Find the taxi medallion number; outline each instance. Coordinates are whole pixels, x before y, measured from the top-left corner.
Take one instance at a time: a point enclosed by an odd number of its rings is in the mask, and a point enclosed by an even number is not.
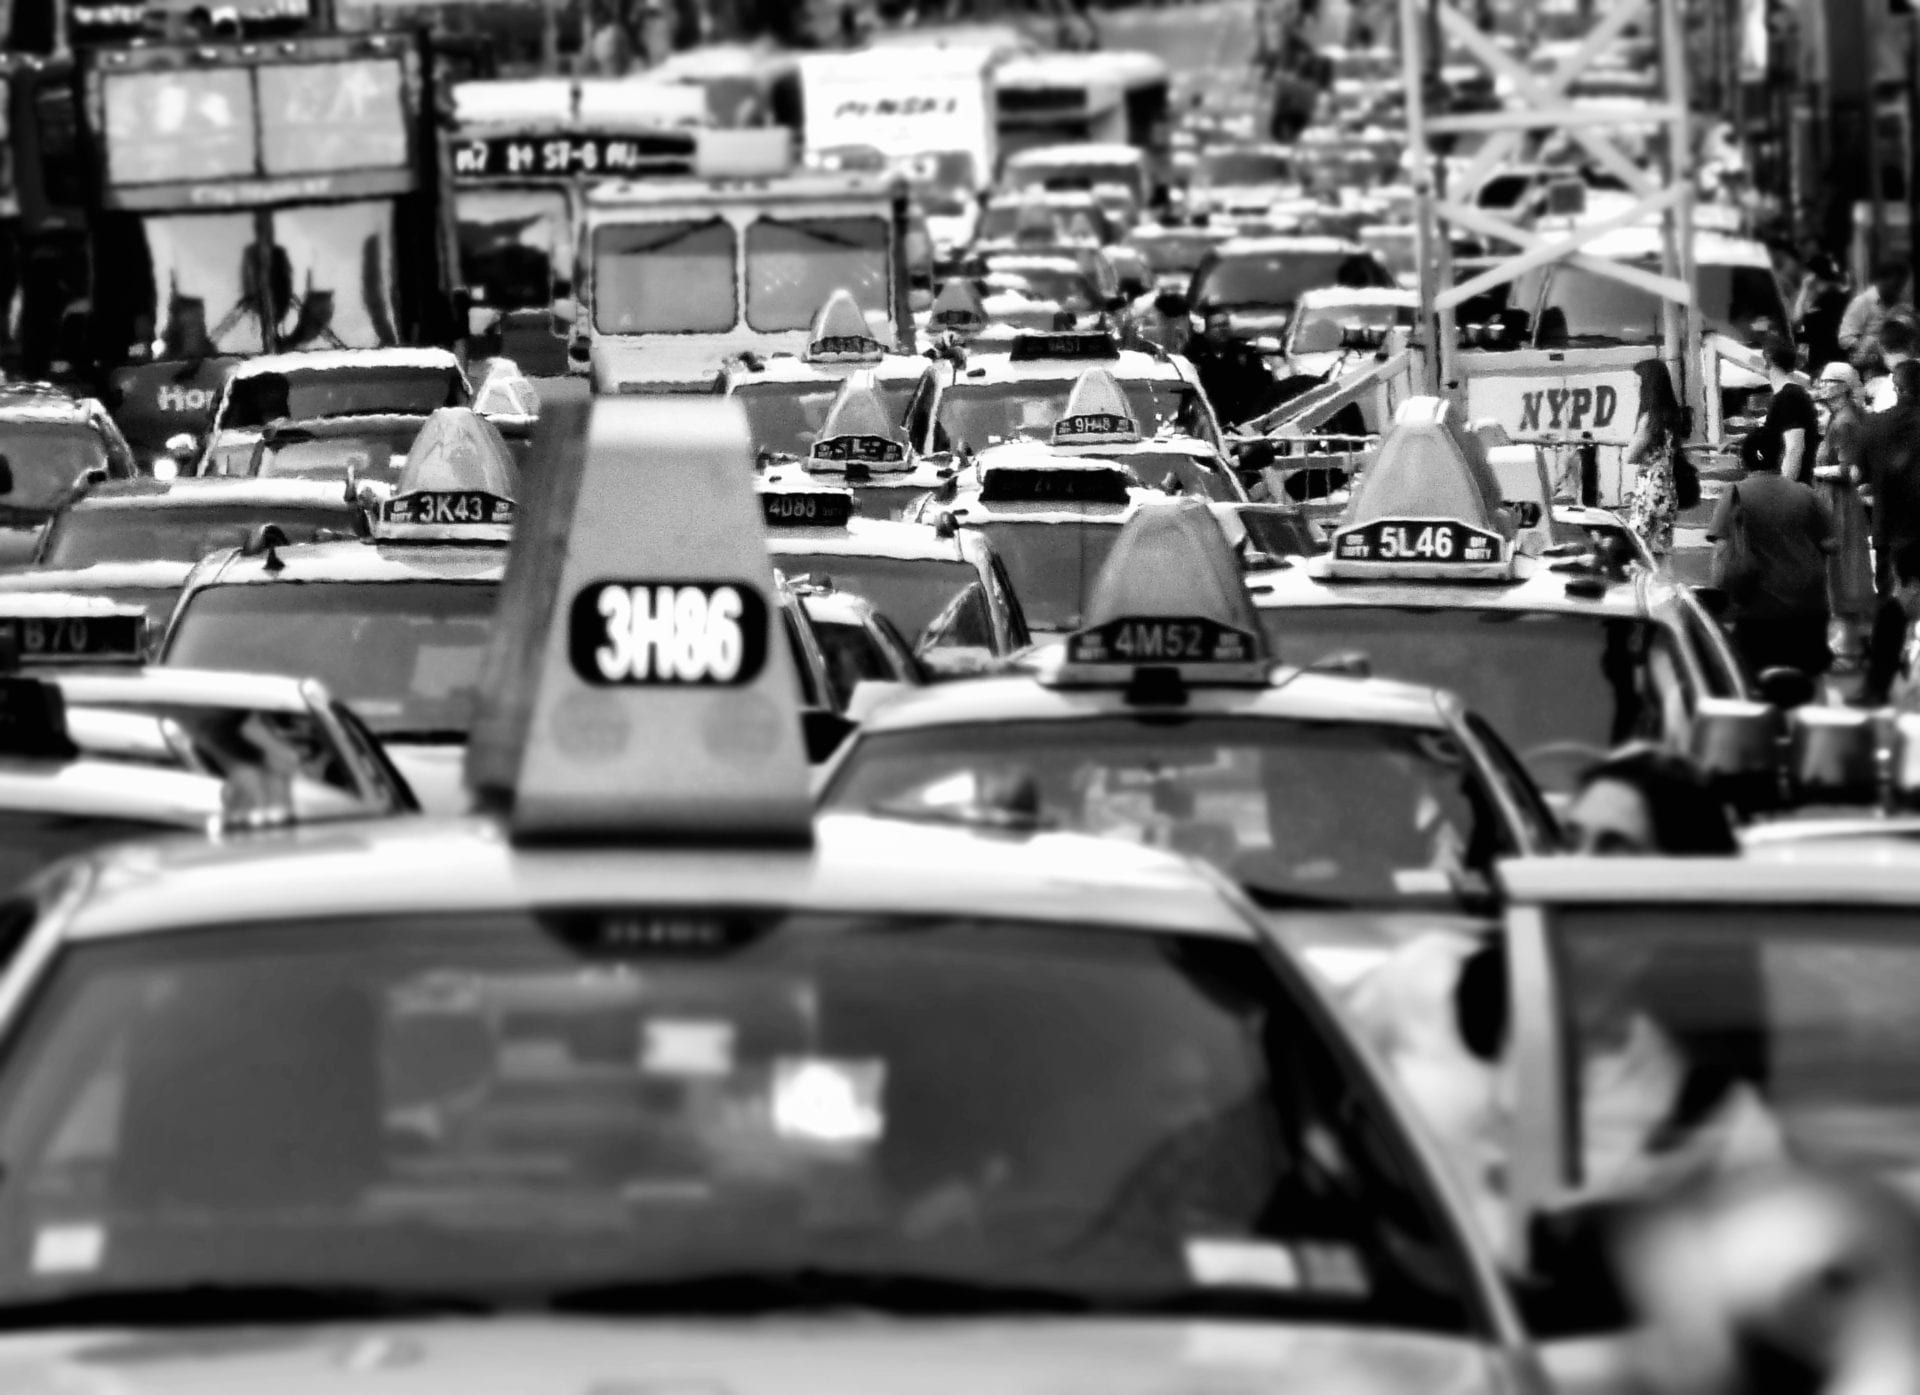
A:
[[[1076,664],[1202,663],[1248,663],[1254,661],[1251,635],[1206,618],[1145,618],[1117,620],[1076,634],[1069,641],[1068,662]]]
[[[761,495],[764,521],[770,527],[816,526],[837,527],[846,525],[851,515],[853,500],[845,495],[768,491]]]
[[[450,491],[403,495],[387,501],[382,508],[383,520],[390,523],[439,525],[454,524],[503,524],[513,522],[514,506],[511,501],[487,493],[472,491]]]
[[[140,616],[120,616],[25,618],[0,620],[0,635],[11,635],[20,655],[25,658],[72,658],[112,655],[136,655],[141,653],[143,621]]]
[[[1110,413],[1086,413],[1064,417],[1057,424],[1054,430],[1056,437],[1090,436],[1095,435],[1130,435],[1135,433],[1135,424],[1129,417]]]
[[[881,436],[869,435],[831,437],[816,442],[811,451],[812,459],[877,464],[891,464],[904,462],[904,448],[900,443]]]
[[[1342,561],[1381,562],[1411,562],[1466,565],[1501,562],[1504,540],[1496,533],[1453,521],[1401,522],[1386,520],[1358,526],[1340,533],[1335,542],[1335,557]]]
[[[743,584],[699,582],[604,581],[585,588],[574,598],[569,615],[569,655],[575,671],[584,681],[597,686],[737,686],[751,682],[763,669],[768,651],[769,611],[758,590]]]

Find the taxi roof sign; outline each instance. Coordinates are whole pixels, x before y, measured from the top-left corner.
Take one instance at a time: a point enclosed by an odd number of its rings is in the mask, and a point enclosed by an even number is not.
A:
[[[865,316],[851,293],[844,289],[837,289],[829,295],[812,323],[805,360],[812,363],[879,363],[885,355],[885,346],[875,337]]]
[[[1031,362],[1051,360],[1116,360],[1120,357],[1118,345],[1110,333],[1103,330],[1080,332],[1022,333],[1013,337],[1009,355],[1011,362]]]
[[[1465,432],[1448,404],[1436,398],[1412,398],[1403,405],[1353,489],[1346,513],[1334,534],[1327,576],[1338,579],[1509,580],[1512,575],[1515,529],[1479,440]]]
[[[845,528],[855,512],[855,499],[852,491],[844,488],[774,484],[762,481],[756,484],[756,491],[761,505],[763,522],[768,529],[812,527],[819,528]]]
[[[45,592],[0,594],[0,671],[19,666],[127,664],[143,664],[147,650],[147,617],[143,607],[93,595]]]
[[[466,779],[483,807],[503,809],[514,839],[795,845],[811,842],[808,772],[792,655],[780,629],[774,576],[752,484],[753,454],[740,404],[728,399],[603,398],[555,403],[538,424],[524,517],[508,560],[466,759]]]
[[[519,490],[518,469],[498,427],[469,407],[444,407],[434,411],[420,429],[408,453],[392,496],[377,503],[371,523],[377,538],[458,541],[505,541],[510,538]]]
[[[1054,446],[1085,446],[1140,443],[1142,438],[1128,398],[1111,371],[1103,367],[1093,367],[1084,371],[1074,384],[1061,417],[1051,429]]]
[[[1122,529],[1092,588],[1084,627],[1069,638],[1065,660],[1049,680],[1059,686],[1094,685],[1133,680],[1143,668],[1170,670],[1184,683],[1266,685],[1270,659],[1257,613],[1230,545],[1211,509],[1198,499],[1180,499],[1138,512]]]
[[[958,277],[946,281],[939,290],[930,309],[929,326],[936,330],[945,330],[964,335],[978,332],[987,327],[989,320],[984,300],[979,290],[970,279]]]
[[[858,468],[906,468],[906,444],[875,385],[857,376],[843,384],[828,412],[818,437],[809,449],[809,469],[856,473]]]

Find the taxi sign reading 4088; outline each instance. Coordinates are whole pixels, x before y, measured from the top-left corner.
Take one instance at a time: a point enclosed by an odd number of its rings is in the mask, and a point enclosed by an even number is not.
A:
[[[770,622],[769,607],[756,588],[743,583],[699,581],[605,581],[586,586],[573,600],[569,616],[569,657],[580,679],[592,685],[695,686],[737,686],[752,682],[764,667],[768,653]]]

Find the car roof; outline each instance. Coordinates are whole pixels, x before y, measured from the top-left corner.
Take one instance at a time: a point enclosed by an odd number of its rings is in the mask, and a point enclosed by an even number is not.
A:
[[[1256,607],[1264,611],[1294,608],[1436,608],[1589,615],[1647,619],[1678,604],[1676,587],[1636,569],[1627,579],[1608,584],[1602,595],[1594,597],[1569,593],[1568,583],[1576,578],[1524,557],[1518,561],[1516,580],[1475,583],[1386,579],[1365,581],[1331,580],[1326,577],[1328,559],[1324,554],[1277,570],[1259,572],[1247,579]]]
[[[1777,905],[1920,906],[1920,859],[1913,858],[1911,845],[1887,840],[1824,840],[1803,844],[1781,844],[1761,856],[1717,858],[1676,858],[1562,857],[1514,860],[1501,865],[1500,875],[1511,899],[1589,905],[1659,903]]]
[[[1062,143],[1028,148],[1008,156],[1004,164],[1010,169],[1056,165],[1108,164],[1134,166],[1145,164],[1145,152],[1138,146],[1120,142],[1087,142],[1083,143]]]
[[[75,398],[53,391],[11,392],[4,384],[0,384],[0,421],[88,424],[107,415],[102,405],[94,398]]]
[[[1194,864],[1145,848],[1061,833],[1023,838],[847,816],[819,818],[813,853],[779,854],[755,846],[721,851],[665,846],[515,848],[489,819],[349,821],[260,834],[234,844],[137,842],[91,854],[83,892],[62,932],[69,939],[104,939],[216,924],[257,926],[285,919],[476,912],[575,906],[588,885],[596,905],[711,905],[718,886],[735,907],[887,915],[965,915],[1253,940],[1256,932],[1220,879]]]
[[[93,757],[62,761],[28,760],[0,756],[0,810],[39,812],[55,817],[127,820],[204,833],[209,819],[222,813],[222,781],[212,776],[181,770]]]
[[[65,592],[85,593],[125,589],[153,589],[176,588],[184,582],[196,563],[162,559],[147,559],[133,562],[101,562],[82,567],[60,568],[39,568],[0,574],[0,593]]]
[[[1448,727],[1446,713],[1453,700],[1434,689],[1387,680],[1319,674],[1276,666],[1268,687],[1188,685],[1182,716],[1252,716],[1311,722],[1351,722],[1439,730]],[[1165,717],[1163,709],[1144,709],[1127,703],[1123,686],[1052,686],[1029,672],[932,685],[900,696],[873,712],[862,724],[862,733],[1017,722],[1062,721],[1133,715],[1150,721]],[[1055,647],[1032,661],[1046,671],[1058,663],[1064,652]]]
[[[449,350],[430,347],[300,351],[259,356],[242,360],[230,371],[230,381],[269,373],[322,372],[356,368],[446,368],[461,372],[458,358]]]
[[[1122,349],[1116,358],[1057,359],[1047,358],[1016,360],[1008,353],[981,353],[971,356],[964,365],[955,371],[946,386],[977,385],[1032,381],[1073,383],[1090,367],[1105,367],[1119,382],[1188,382],[1174,360],[1140,350]]]
[[[59,686],[70,704],[84,706],[160,705],[220,708],[260,711],[303,712],[325,698],[324,690],[314,680],[276,674],[152,666],[115,671],[52,671],[42,675]]]
[[[1695,266],[1730,266],[1772,269],[1772,261],[1763,244],[1755,240],[1712,230],[1695,229],[1692,245]],[[1594,239],[1582,249],[1591,255],[1616,260],[1657,257],[1661,254],[1661,232],[1656,226],[1632,226],[1613,230]]]
[[[246,476],[189,476],[166,481],[147,477],[102,481],[74,499],[70,507],[78,509],[179,508],[227,505],[272,507],[285,506],[328,509],[349,517],[358,512],[358,505],[347,501],[340,481]]]
[[[1287,253],[1331,253],[1364,254],[1368,249],[1358,242],[1333,236],[1280,234],[1237,237],[1229,240],[1216,250],[1222,258],[1237,256],[1268,255]]]
[[[497,542],[464,543],[355,540],[289,545],[275,550],[280,569],[268,571],[266,556],[246,556],[236,549],[206,560],[197,586],[248,584],[294,584],[319,581],[384,583],[418,581],[498,582],[504,574],[508,544]]]
[[[1298,303],[1301,310],[1323,307],[1378,306],[1397,308],[1417,308],[1419,302],[1418,293],[1402,289],[1374,287],[1364,288],[1322,287],[1303,291]]]
[[[854,516],[842,527],[769,528],[768,545],[777,562],[782,555],[810,553],[881,557],[912,561],[976,561],[966,555],[970,544],[959,531],[942,538],[930,524],[891,520],[880,520]],[[981,546],[976,538],[971,545]]]
[[[763,358],[759,369],[751,369],[735,360],[726,366],[729,389],[761,383],[810,384],[835,388],[858,372],[871,372],[878,382],[891,384],[916,382],[925,370],[927,359],[918,355],[885,354],[878,362],[816,364],[798,355],[781,353]]]

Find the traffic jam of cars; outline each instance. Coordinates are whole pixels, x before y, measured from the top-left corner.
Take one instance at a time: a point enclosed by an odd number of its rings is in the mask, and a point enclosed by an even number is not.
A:
[[[376,8],[25,2],[8,21],[0,380],[0,1392],[907,1392],[1028,1395],[1813,1395],[1920,1390],[1920,533],[1920,330],[1887,207],[1810,233],[1792,179],[1852,190],[1849,151],[1787,167],[1718,56],[1743,8],[1704,0],[1234,0],[606,5]],[[1920,50],[1920,18],[1874,31]]]

